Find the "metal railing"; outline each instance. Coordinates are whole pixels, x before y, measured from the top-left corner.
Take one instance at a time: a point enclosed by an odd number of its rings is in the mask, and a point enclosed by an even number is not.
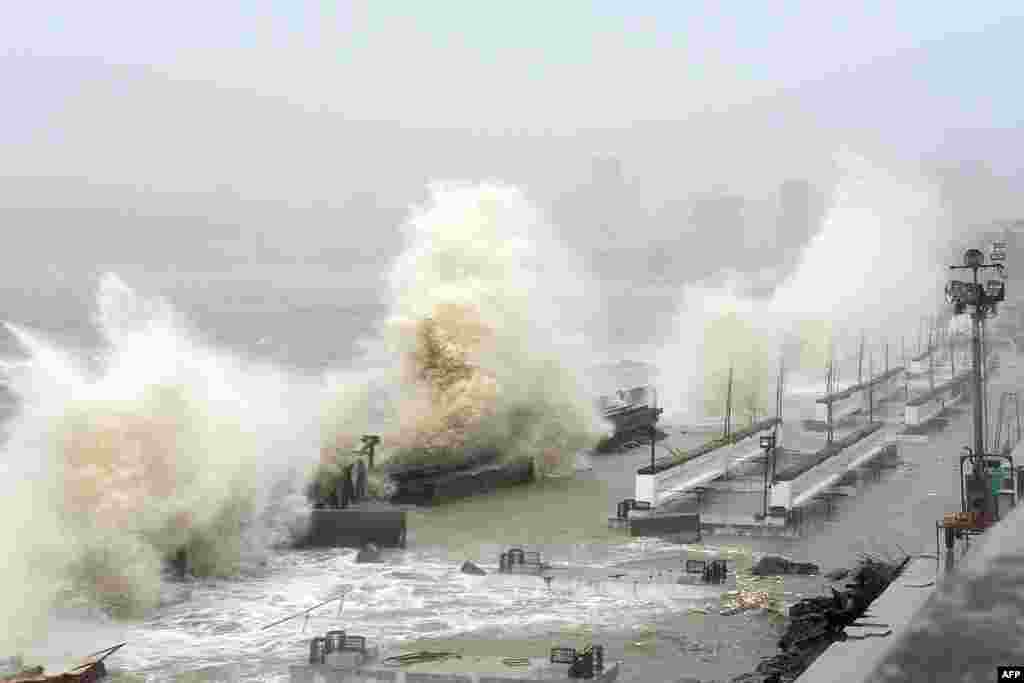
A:
[[[342,594],[323,601],[306,609],[262,627],[261,630],[266,630],[270,628],[287,622],[302,616],[306,616],[303,626],[303,633],[308,624],[311,612],[335,601],[339,601],[337,616],[340,617],[342,610],[345,596],[351,590],[350,586],[345,588]]]

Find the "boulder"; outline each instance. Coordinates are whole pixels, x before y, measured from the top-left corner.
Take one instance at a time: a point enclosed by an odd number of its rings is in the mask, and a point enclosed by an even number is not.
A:
[[[791,564],[789,573],[801,575],[814,575],[819,573],[819,566],[813,563],[805,563],[795,562]]]
[[[810,575],[819,573],[819,567],[813,563],[794,562],[786,558],[775,555],[766,555],[761,557],[751,570],[752,575],[765,576],[792,574]]]
[[[357,563],[374,563],[382,561],[380,548],[375,543],[368,543],[357,554],[355,561]]]
[[[752,574],[760,576],[777,575],[790,573],[790,570],[793,563],[789,560],[780,556],[774,555],[766,555],[761,557],[751,570]]]
[[[842,568],[838,569],[835,569],[828,572],[824,575],[828,580],[838,581],[843,579],[850,575],[850,571],[847,569]]]
[[[465,574],[478,575],[486,575],[486,571],[485,571],[472,562],[467,560],[462,566],[460,571]]]

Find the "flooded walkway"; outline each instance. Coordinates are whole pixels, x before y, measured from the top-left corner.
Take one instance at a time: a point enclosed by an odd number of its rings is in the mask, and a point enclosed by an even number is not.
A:
[[[706,537],[704,545],[680,546],[651,539],[631,539],[606,523],[619,500],[633,496],[635,470],[650,461],[649,447],[592,458],[592,469],[571,478],[548,480],[409,514],[409,549],[385,553],[385,564],[355,564],[353,550],[278,553],[267,566],[231,581],[195,581],[183,586],[181,594],[142,622],[121,624],[92,620],[95,643],[40,645],[88,651],[123,640],[130,643],[119,655],[117,667],[147,674],[150,680],[169,680],[172,674],[205,666],[241,663],[243,680],[286,681],[288,665],[305,660],[311,636],[338,627],[383,645],[438,648],[496,638],[503,656],[542,656],[546,648],[590,639],[605,646],[607,660],[624,660],[620,682],[674,681],[685,676],[720,680],[753,670],[761,657],[775,654],[781,623],[769,613],[718,614],[722,592],[735,589],[735,560],[728,581],[720,586],[684,586],[673,583],[686,559],[726,553],[731,558],[749,558],[752,552],[776,552],[819,564],[823,570],[852,566],[860,553],[934,553],[934,521],[960,504],[957,465],[961,447],[971,442],[969,413],[962,407],[950,412],[947,425],[919,443],[900,443],[900,466],[856,482],[856,495],[838,500],[830,515],[821,509],[799,538]],[[503,550],[515,545],[542,551],[547,562],[575,566],[578,576],[566,575],[547,584],[538,577],[467,576],[458,572],[462,561],[473,560],[492,573]],[[750,516],[761,507],[760,464],[752,463],[707,497],[702,512]],[[262,632],[262,626],[330,597],[347,585],[352,588],[340,617],[333,605],[313,614],[304,631],[300,621]],[[828,582],[820,577],[787,577],[776,585],[786,603],[823,592]],[[788,423],[782,444],[814,450],[824,444],[825,434],[806,433]],[[710,437],[670,427],[668,445],[692,448]],[[896,422],[902,402],[891,402],[885,417]],[[999,376],[992,384],[993,395],[1014,381]]]

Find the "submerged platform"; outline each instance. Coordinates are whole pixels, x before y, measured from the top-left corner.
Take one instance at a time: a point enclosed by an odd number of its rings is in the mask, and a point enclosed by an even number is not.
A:
[[[684,543],[695,543],[700,541],[701,525],[701,516],[696,513],[649,513],[645,514],[634,510],[630,512],[628,518],[624,519],[613,517],[609,517],[609,528],[625,529],[632,537],[657,537],[669,539]]]

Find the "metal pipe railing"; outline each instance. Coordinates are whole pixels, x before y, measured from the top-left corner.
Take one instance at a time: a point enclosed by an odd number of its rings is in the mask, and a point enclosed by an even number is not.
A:
[[[351,587],[340,595],[321,602],[311,607],[292,615],[269,624],[260,629],[265,630],[304,615],[306,616],[306,621],[303,626],[303,630],[308,623],[309,615],[312,611],[337,600],[339,601],[338,616],[341,614],[344,599]]]

